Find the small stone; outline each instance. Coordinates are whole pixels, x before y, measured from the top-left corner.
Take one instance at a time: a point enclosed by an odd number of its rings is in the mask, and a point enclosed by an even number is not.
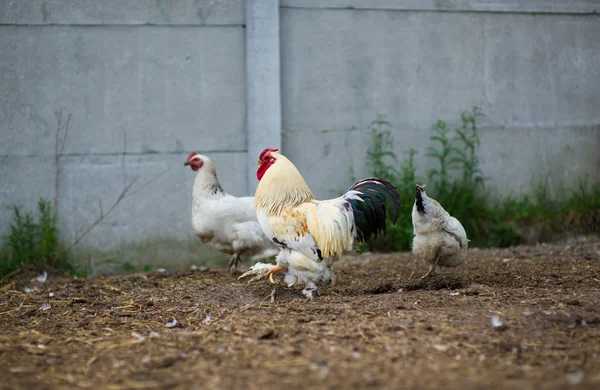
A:
[[[175,318],[174,316],[171,321],[165,324],[168,328],[172,328],[176,327],[178,323],[176,319]]]
[[[584,378],[584,372],[582,371],[577,371],[573,373],[571,373],[566,375],[566,379],[569,384],[574,385],[576,385],[580,383]]]
[[[493,314],[491,318],[491,323],[493,327],[497,328],[502,326],[503,325],[498,315],[497,314]]]
[[[46,282],[47,278],[48,275],[46,271],[44,271],[43,274],[40,275],[36,278],[37,282],[42,283]]]

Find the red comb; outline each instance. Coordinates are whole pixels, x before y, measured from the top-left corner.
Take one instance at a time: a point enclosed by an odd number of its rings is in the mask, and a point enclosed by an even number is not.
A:
[[[189,160],[196,155],[196,152],[191,152],[189,156],[188,155],[188,160]]]
[[[262,160],[265,156],[268,153],[272,152],[276,152],[279,150],[276,148],[265,148],[261,153],[259,157],[259,160]]]

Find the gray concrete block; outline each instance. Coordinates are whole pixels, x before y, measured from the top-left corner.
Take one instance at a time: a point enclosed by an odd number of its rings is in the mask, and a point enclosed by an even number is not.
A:
[[[1,0],[0,5],[0,24],[67,24],[90,25],[123,24],[127,25],[144,24],[175,25],[227,25],[244,23],[244,0],[208,0],[204,1],[186,0],[171,1],[137,0],[105,0],[101,1],[89,0]]]
[[[299,9],[284,9],[282,13],[282,73],[283,127],[291,130],[309,129],[349,128],[369,122],[379,112],[386,113],[394,124],[401,127],[427,127],[437,118],[449,118],[474,105],[481,106],[495,124],[514,123],[519,126],[546,126],[550,123],[583,124],[599,120],[597,107],[600,102],[600,92],[597,69],[600,65],[600,24],[597,17],[549,16],[542,18],[526,15],[499,16],[462,13],[407,13],[360,11],[318,11]]]
[[[479,125],[483,128],[481,154],[484,172],[491,177],[489,186],[504,194],[531,191],[531,180],[544,178],[547,171],[562,172],[557,179],[568,185],[586,174],[595,182],[600,181],[597,174],[598,160],[592,152],[600,150],[599,127],[600,85],[597,71],[600,67],[600,24],[597,16],[548,15],[544,16],[461,13],[417,13],[339,10],[283,9],[282,14],[282,93],[284,140],[284,152],[298,161],[311,188],[321,196],[328,196],[345,182],[349,165],[357,172],[369,172],[362,165],[371,140],[348,131],[354,128],[365,129],[378,112],[386,114],[394,129],[398,157],[412,147],[418,150],[417,165],[426,171],[431,163],[424,157],[432,124],[439,118],[458,125],[459,113],[479,105],[487,116],[480,119]],[[575,163],[567,159],[568,150],[578,150]]]
[[[481,85],[481,99],[492,124],[500,124],[517,127],[553,127],[595,125],[600,124],[600,23],[600,17],[547,15],[542,18],[529,15],[514,15],[509,18],[498,18],[493,15],[481,16],[483,52],[479,53],[485,61],[484,73],[474,75],[477,83]]]
[[[247,100],[247,148],[250,159],[248,163],[248,191],[252,193],[256,190],[255,162],[263,149],[268,148],[281,148],[281,90],[280,79],[279,0],[259,1],[247,0],[246,59],[245,57],[247,84],[246,92]]]
[[[569,195],[576,187],[580,180],[588,179],[588,184],[600,184],[600,125],[551,128],[523,128],[483,129],[481,133],[481,145],[479,155],[483,172],[490,178],[488,186],[500,195],[516,195],[524,193],[533,194],[539,184],[546,184],[551,197]]]
[[[372,135],[364,129],[355,128],[341,131],[314,131],[284,132],[283,152],[297,167],[318,199],[327,199],[339,196],[348,190],[349,186],[356,180],[372,176],[372,168],[367,163],[367,152],[372,146]],[[432,162],[424,159],[425,149],[431,145],[429,138],[430,134],[429,129],[406,129],[393,131],[393,150],[397,157],[398,163],[389,158],[385,159],[385,163],[399,167],[400,162],[408,155],[408,151],[412,146],[420,153],[415,157],[419,159],[418,174],[422,177],[434,166]]]
[[[317,131],[283,132],[283,154],[291,160],[300,172],[317,199],[327,199],[339,196],[347,190],[352,183],[352,172],[359,178],[368,177],[368,168],[365,164],[365,147],[371,141],[367,133],[357,130],[348,130],[344,131]]]
[[[600,165],[600,126],[591,127],[551,128],[514,128],[510,129],[488,128],[480,129],[481,144],[479,150],[480,167],[488,180],[485,185],[495,195],[515,195],[534,192],[538,184],[546,182],[551,196],[562,196],[587,176],[588,184],[600,184],[598,169]],[[372,135],[360,130],[326,132],[316,131],[284,132],[283,152],[297,167],[318,199],[328,199],[341,195],[352,184],[351,168],[357,180],[373,175],[370,167],[366,163],[367,151],[372,145]],[[400,169],[400,164],[408,155],[408,151],[412,146],[418,153],[415,157],[417,168],[417,180],[427,185],[429,169],[438,168],[437,162],[426,156],[428,146],[439,147],[428,138],[433,133],[428,129],[405,128],[393,130],[394,150],[399,162],[388,159],[388,163]]]
[[[386,113],[395,125],[403,127],[429,127],[433,118],[454,115],[472,104],[481,104],[481,88],[477,75],[484,74],[483,42],[476,32],[478,23],[477,14],[424,14],[363,11],[320,11],[283,9],[282,14],[282,85],[283,129],[345,129],[370,123],[377,113]]]
[[[126,151],[132,153],[181,152],[198,143],[205,150],[246,150],[245,107],[244,30],[240,27],[94,27],[0,26],[1,77],[0,86],[0,128],[5,140],[0,147],[0,154],[46,154],[54,150],[56,124],[55,111],[62,108],[64,114],[72,113],[71,126],[64,153],[121,153],[126,143]]]

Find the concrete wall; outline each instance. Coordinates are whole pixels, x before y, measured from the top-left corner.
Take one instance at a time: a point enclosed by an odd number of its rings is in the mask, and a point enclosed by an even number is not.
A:
[[[50,0],[0,1],[0,170],[3,184],[0,188],[0,235],[6,233],[11,212],[5,207],[17,202],[32,210],[40,196],[58,201],[63,237],[67,243],[113,204],[127,183],[136,180],[127,197],[82,243],[107,249],[158,235],[182,239],[191,236],[190,211],[193,173],[181,165],[191,150],[212,156],[224,187],[234,195],[244,195],[256,188],[251,175],[256,158],[254,151],[281,142],[272,131],[281,120],[283,151],[295,162],[318,197],[334,196],[349,185],[351,166],[359,177],[368,174],[363,161],[371,140],[363,130],[378,113],[385,113],[394,125],[395,149],[399,156],[412,147],[419,151],[417,163],[423,173],[428,166],[423,154],[429,143],[429,128],[438,118],[458,123],[460,111],[478,104],[488,116],[481,121],[481,160],[490,185],[503,193],[529,191],[532,183],[549,175],[551,186],[567,185],[586,173],[594,182],[600,182],[600,1],[470,1],[280,0],[280,10],[264,9],[258,6],[278,7],[276,2],[254,3],[247,15],[244,0],[183,0],[175,2],[138,1]],[[65,143],[58,159],[58,187],[56,183],[56,134],[62,139],[66,126],[59,127],[56,112],[61,112],[63,125],[71,114]],[[253,17],[249,34],[244,28],[247,16]],[[282,112],[263,117],[265,107]],[[279,40],[268,35],[280,28]],[[259,132],[248,138],[248,129]]]
[[[224,180],[223,184],[232,194],[243,195],[246,191],[246,119],[244,41],[244,5],[242,1],[171,1],[168,6],[156,1],[58,1],[0,1],[0,129],[2,136],[0,147],[1,174],[0,205],[1,233],[6,233],[11,212],[6,206],[16,202],[32,210],[40,196],[55,199],[57,112],[62,112],[63,123],[71,115],[65,144],[59,159],[58,205],[63,237],[68,243],[112,205],[127,184],[137,178],[128,195],[106,219],[86,237],[83,243],[106,248],[157,235],[182,238],[190,235],[191,190],[194,172],[182,166],[189,152],[194,150],[211,156]],[[64,127],[59,130],[59,140],[64,136]]]
[[[549,174],[551,188],[570,184],[586,173],[595,183],[600,180],[600,19],[595,12],[598,2],[512,2],[462,1],[445,7],[436,5],[444,2],[390,1],[386,2],[285,0],[281,11],[283,139],[284,150],[307,176],[308,182],[319,196],[330,196],[348,185],[348,167],[353,167],[358,177],[368,174],[363,160],[371,138],[363,130],[378,113],[384,113],[394,126],[395,150],[400,159],[411,146],[418,151],[417,164],[423,174],[431,162],[423,156],[429,143],[430,127],[438,119],[460,123],[460,112],[477,105],[488,115],[481,120],[481,158],[483,172],[490,177],[489,185],[504,194],[526,192]]]

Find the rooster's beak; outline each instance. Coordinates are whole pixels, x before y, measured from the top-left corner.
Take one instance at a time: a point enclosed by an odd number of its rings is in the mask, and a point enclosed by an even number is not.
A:
[[[260,165],[262,164],[262,161],[260,160],[258,160],[257,164]]]
[[[190,165],[190,163],[191,162],[187,161],[186,162],[185,161],[183,165],[186,166]]]

